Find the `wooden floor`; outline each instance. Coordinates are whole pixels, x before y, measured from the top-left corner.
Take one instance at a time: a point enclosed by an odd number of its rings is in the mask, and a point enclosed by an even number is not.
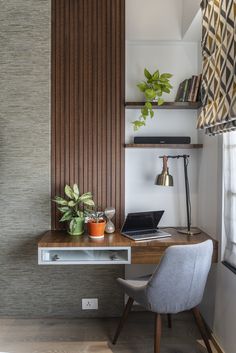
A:
[[[110,353],[153,353],[153,342],[154,318],[153,314],[144,312],[132,312],[130,315],[116,346],[112,346],[111,340],[119,319],[30,319],[0,319],[0,352],[17,353]],[[171,330],[167,328],[166,318],[164,316],[163,329],[163,337],[161,345],[161,353],[207,353],[201,341],[199,334],[192,317],[190,313],[184,313],[173,317],[173,326]]]

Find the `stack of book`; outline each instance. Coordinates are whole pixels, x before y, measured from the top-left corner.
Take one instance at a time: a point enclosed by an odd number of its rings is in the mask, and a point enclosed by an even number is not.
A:
[[[177,93],[175,101],[178,102],[195,102],[200,101],[200,92],[201,75],[193,75],[191,78],[187,79],[180,83]]]

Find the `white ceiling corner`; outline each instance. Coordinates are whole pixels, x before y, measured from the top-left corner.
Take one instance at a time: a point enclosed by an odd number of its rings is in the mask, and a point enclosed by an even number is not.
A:
[[[126,39],[128,42],[137,41],[178,41],[184,39],[185,41],[185,34],[188,32],[187,40],[199,41],[200,24],[195,19],[195,25],[190,32],[191,25],[200,7],[200,0],[126,0]]]

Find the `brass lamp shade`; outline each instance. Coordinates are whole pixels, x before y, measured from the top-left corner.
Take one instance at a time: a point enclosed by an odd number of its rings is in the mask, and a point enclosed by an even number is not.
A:
[[[169,174],[169,170],[167,164],[168,158],[169,157],[165,156],[163,158],[163,168],[162,173],[157,176],[155,181],[155,185],[166,186],[173,186],[173,177]]]
[[[155,185],[166,186],[173,186],[173,177],[169,174],[169,170],[167,169],[168,170],[163,170],[161,174],[159,174],[156,178]]]

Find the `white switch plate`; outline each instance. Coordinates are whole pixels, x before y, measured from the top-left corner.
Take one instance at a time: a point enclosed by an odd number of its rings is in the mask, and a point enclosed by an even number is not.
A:
[[[82,310],[98,310],[98,299],[96,298],[83,298],[82,301]]]

